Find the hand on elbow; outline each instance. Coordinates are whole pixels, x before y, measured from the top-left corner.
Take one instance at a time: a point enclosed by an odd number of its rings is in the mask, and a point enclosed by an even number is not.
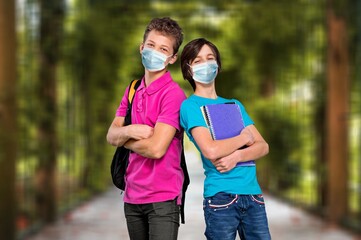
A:
[[[114,146],[118,146],[118,142],[113,140],[113,139],[107,137],[107,141],[110,145]]]
[[[138,140],[150,138],[154,133],[154,129],[151,127],[147,125],[143,124],[133,124],[135,125],[130,125],[126,127],[127,132],[126,133],[129,138],[131,136],[132,139]]]
[[[252,145],[255,141],[254,137],[250,130],[248,128],[244,128],[246,129],[242,130],[241,134],[240,134],[243,138],[246,143],[244,144],[247,146],[248,146]]]
[[[119,137],[113,134],[109,133],[108,133],[106,138],[108,143],[113,146],[121,146],[122,144],[121,145]]]
[[[115,146],[114,143],[113,139],[111,137],[109,131],[106,137],[107,142],[111,145]]]

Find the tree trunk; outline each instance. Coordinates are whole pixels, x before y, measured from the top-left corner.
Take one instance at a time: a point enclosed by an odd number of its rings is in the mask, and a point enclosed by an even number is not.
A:
[[[329,1],[329,5],[327,11],[328,33],[327,71],[327,79],[328,84],[327,95],[327,151],[328,169],[327,214],[331,222],[338,222],[346,215],[348,194],[347,187],[348,151],[348,125],[349,103],[349,61],[347,31],[347,26],[344,12],[345,6],[341,0]]]
[[[17,138],[16,119],[16,50],[15,11],[15,1],[0,0],[0,129],[0,190],[0,210],[1,214],[0,223],[0,239],[4,239],[11,240],[16,239],[16,226],[15,222],[16,212],[15,181],[16,143]]]
[[[56,176],[57,136],[56,132],[57,112],[57,101],[56,95],[57,91],[56,84],[56,68],[58,60],[59,51],[63,28],[64,8],[64,4],[63,0],[40,0],[40,6],[41,14],[40,25],[39,84],[38,91],[39,103],[38,118],[39,163],[35,177],[36,183],[36,208],[38,216],[42,221],[51,222],[56,219]]]
[[[316,166],[316,172],[318,181],[317,188],[318,195],[317,204],[319,208],[320,212],[324,212],[325,208],[327,205],[327,180],[326,176],[327,162],[326,153],[327,155],[326,141],[327,141],[325,124],[326,118],[326,111],[325,100],[316,107],[316,112],[314,122],[314,131],[317,132],[316,154],[317,163]]]

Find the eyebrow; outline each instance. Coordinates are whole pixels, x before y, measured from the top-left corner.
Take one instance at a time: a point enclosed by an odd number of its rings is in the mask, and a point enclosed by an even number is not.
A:
[[[169,46],[163,44],[161,45],[160,46],[160,47],[167,48],[167,50],[173,49],[171,48],[173,47]],[[148,39],[144,44],[150,43],[155,44],[156,42],[150,39]]]
[[[156,43],[152,40],[148,39],[144,42],[147,43]]]
[[[205,56],[206,58],[211,57],[216,57],[215,54],[211,53],[210,53]],[[202,57],[202,56],[197,55],[195,59],[203,58]]]

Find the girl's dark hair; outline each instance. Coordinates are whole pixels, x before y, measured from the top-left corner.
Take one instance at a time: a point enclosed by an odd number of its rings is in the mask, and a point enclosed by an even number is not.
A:
[[[181,28],[176,21],[168,17],[163,17],[165,18],[156,18],[152,19],[150,23],[147,26],[145,30],[143,38],[143,42],[145,42],[147,38],[150,31],[154,30],[159,32],[166,36],[170,36],[174,38],[175,39],[175,43],[173,47],[174,54],[176,54],[178,51],[183,41],[183,33]]]
[[[204,38],[199,38],[193,40],[186,44],[182,52],[181,57],[181,68],[182,74],[184,79],[188,80],[194,91],[196,87],[193,77],[192,79],[192,71],[189,65],[190,65],[192,61],[196,58],[198,54],[204,45],[208,45],[211,49],[215,56],[217,64],[218,64],[218,72],[220,72],[221,68],[221,61],[220,54],[216,46],[212,43]]]

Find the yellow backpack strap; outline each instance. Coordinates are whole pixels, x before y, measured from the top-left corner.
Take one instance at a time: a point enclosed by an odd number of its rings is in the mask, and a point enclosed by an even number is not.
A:
[[[136,79],[132,81],[130,85],[128,96],[128,100],[130,104],[132,102],[136,87],[135,89],[135,87],[136,83],[140,80]]]

